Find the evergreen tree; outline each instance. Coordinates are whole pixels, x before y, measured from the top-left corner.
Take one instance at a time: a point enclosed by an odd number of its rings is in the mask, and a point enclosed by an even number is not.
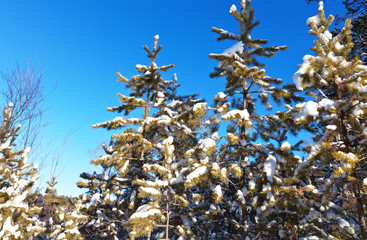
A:
[[[79,182],[79,187],[87,187],[89,190],[85,204],[89,205],[86,212],[90,213],[92,208],[99,209],[104,208],[109,211],[101,212],[107,216],[101,219],[118,224],[129,229],[130,238],[134,239],[138,237],[175,238],[190,234],[191,213],[188,208],[190,199],[184,184],[187,175],[196,168],[189,169],[193,161],[184,157],[196,145],[201,126],[201,119],[206,115],[206,104],[203,99],[197,99],[195,95],[183,96],[177,95],[176,90],[179,85],[176,77],[171,81],[163,80],[160,71],[166,71],[174,66],[173,64],[166,66],[158,67],[155,61],[161,48],[158,44],[158,36],[155,36],[152,51],[147,46],[143,47],[151,61],[148,66],[137,64],[136,68],[140,74],[128,79],[118,73],[119,81],[126,83],[126,88],[130,89],[130,96],[119,94],[121,105],[106,110],[121,112],[128,116],[133,110],[143,109],[143,118],[132,118],[118,117],[113,120],[94,125],[95,128],[101,127],[109,129],[124,129],[124,133],[112,135],[111,147],[105,147],[106,155],[92,161],[96,165],[102,166],[104,170],[103,176],[83,174],[83,178],[89,181]],[[113,217],[109,216],[114,210],[120,214]],[[96,214],[92,214],[93,218],[99,221],[101,217]],[[91,232],[95,232],[93,224],[88,223],[86,227],[91,226]],[[112,201],[110,195],[117,199]],[[94,200],[94,204],[90,203]]]
[[[251,31],[260,23],[254,19],[254,9],[250,8],[251,0],[242,0],[239,11],[234,4],[230,10],[230,14],[237,20],[240,26],[240,30],[238,34],[231,33],[225,30],[213,27],[213,31],[219,34],[218,40],[235,40],[235,44],[221,54],[210,54],[210,58],[218,60],[218,65],[210,77],[226,77],[225,90],[215,96],[216,111],[223,121],[229,122],[227,126],[227,135],[223,138],[227,141],[220,145],[220,150],[211,170],[214,180],[212,184],[214,201],[211,207],[218,220],[217,224],[212,224],[212,231],[216,233],[215,239],[253,239],[257,238],[270,239],[279,238],[285,231],[290,232],[285,223],[293,221],[287,215],[296,213],[297,204],[286,204],[284,200],[298,199],[290,181],[283,181],[293,176],[293,171],[298,165],[299,158],[290,151],[299,145],[291,146],[287,141],[287,135],[290,130],[286,123],[288,115],[280,113],[275,114],[261,115],[260,111],[272,108],[271,104],[275,102],[279,104],[283,101],[289,103],[293,100],[301,100],[295,93],[295,87],[291,85],[279,86],[283,80],[267,76],[263,67],[266,66],[258,61],[258,57],[273,57],[277,51],[285,50],[286,46],[262,46],[268,44],[267,40],[251,38]]]
[[[347,20],[342,30],[335,37],[327,30],[335,18],[331,15],[326,19],[323,7],[323,2],[319,2],[318,15],[307,19],[307,25],[311,26],[310,34],[316,36],[315,45],[312,49],[316,56],[306,55],[298,71],[294,74],[293,79],[298,89],[303,90],[314,99],[297,105],[294,110],[296,123],[300,129],[306,129],[312,133],[313,142],[305,148],[307,156],[297,169],[295,173],[300,183],[304,184],[303,192],[308,204],[309,212],[300,222],[299,229],[305,237],[316,239],[320,238],[325,239],[367,239],[366,213],[365,213],[364,180],[366,176],[366,138],[365,133],[366,119],[366,90],[367,68],[358,57],[350,57],[354,47],[351,34],[351,19]]]
[[[32,239],[44,232],[43,224],[38,220],[38,214],[42,210],[31,203],[32,195],[30,191],[37,179],[37,165],[27,164],[27,157],[30,150],[29,148],[18,151],[11,150],[15,147],[14,143],[20,126],[16,128],[12,128],[12,104],[3,109],[2,123],[0,127],[0,208],[0,239]]]

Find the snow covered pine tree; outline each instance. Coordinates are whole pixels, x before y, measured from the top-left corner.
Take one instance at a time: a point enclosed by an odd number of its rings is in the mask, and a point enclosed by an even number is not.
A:
[[[315,45],[312,49],[316,56],[306,55],[299,69],[293,76],[293,80],[299,90],[303,90],[314,99],[295,106],[295,120],[300,129],[306,129],[311,132],[313,142],[305,148],[307,156],[296,170],[296,177],[305,185],[303,191],[310,209],[305,218],[300,220],[299,230],[301,235],[307,239],[367,239],[366,212],[366,201],[365,196],[367,180],[367,163],[366,159],[367,135],[366,125],[367,107],[367,68],[360,59],[349,57],[353,47],[351,32],[351,19],[347,20],[342,30],[335,37],[327,30],[335,18],[331,15],[325,17],[323,2],[319,2],[317,15],[307,20],[307,25],[311,27],[310,34],[316,36]]]
[[[154,46],[151,51],[147,46],[143,47],[151,61],[149,66],[136,64],[136,68],[141,74],[128,79],[117,73],[119,81],[125,83],[130,92],[130,96],[118,94],[121,102],[120,106],[108,108],[108,111],[124,112],[126,116],[136,109],[143,109],[143,118],[130,118],[120,117],[92,126],[96,128],[102,127],[109,129],[124,129],[124,133],[112,135],[111,145],[103,148],[108,154],[92,161],[93,164],[103,166],[104,174],[84,174],[80,175],[89,182],[80,181],[78,185],[89,189],[85,203],[86,213],[89,213],[91,222],[84,226],[91,232],[95,232],[96,227],[101,228],[101,225],[109,225],[109,234],[116,223],[128,229],[131,240],[143,236],[168,239],[173,238],[177,239],[182,236],[191,234],[192,214],[188,207],[189,203],[186,186],[183,184],[191,169],[186,166],[196,160],[185,158],[185,153],[197,145],[199,133],[202,123],[201,119],[206,115],[206,104],[203,99],[196,99],[196,95],[186,96],[180,96],[176,94],[176,89],[179,85],[175,75],[173,81],[167,81],[162,78],[160,71],[166,71],[174,66],[173,64],[166,66],[158,67],[155,61],[161,48],[158,44],[158,34],[154,39]],[[100,229],[100,237],[103,237],[105,230]],[[117,239],[117,230],[113,237]],[[111,213],[118,213],[111,218]],[[129,127],[135,124],[139,127]],[[197,162],[196,167],[200,166]]]
[[[289,129],[285,121],[288,115],[280,112],[275,114],[261,115],[257,112],[272,108],[271,102],[279,104],[283,101],[289,104],[292,100],[296,101],[302,99],[294,93],[296,89],[291,85],[277,87],[283,80],[265,75],[264,65],[257,61],[257,57],[273,57],[277,51],[286,50],[285,46],[280,47],[276,46],[262,47],[269,41],[261,39],[253,39],[250,34],[253,29],[260,23],[254,20],[254,11],[250,6],[252,0],[242,0],[238,11],[235,5],[230,8],[230,13],[240,24],[240,34],[231,33],[225,30],[213,27],[212,31],[219,34],[218,40],[232,40],[237,41],[234,45],[220,54],[210,54],[210,58],[218,60],[218,65],[210,77],[226,77],[226,84],[224,92],[219,92],[215,97],[216,111],[224,122],[228,120],[226,142],[221,144],[217,159],[210,172],[217,177],[217,183],[212,187],[217,206],[213,203],[210,208],[216,210],[212,211],[216,218],[211,231],[215,233],[215,239],[276,239],[283,236],[287,229],[288,213],[296,210],[294,205],[285,203],[285,199],[295,198],[295,191],[289,191],[290,187],[286,180],[293,176],[293,173],[300,159],[291,152],[292,146],[286,141]],[[260,104],[256,102],[256,98],[260,100]]]
[[[27,156],[30,150],[29,148],[17,151],[13,150],[15,138],[20,127],[15,128],[11,128],[11,122],[12,104],[3,109],[3,121],[0,127],[0,215],[0,239],[33,239],[44,231],[43,223],[39,221],[38,214],[42,209],[30,204],[33,197],[30,192],[31,188],[37,180],[37,164],[27,164]]]

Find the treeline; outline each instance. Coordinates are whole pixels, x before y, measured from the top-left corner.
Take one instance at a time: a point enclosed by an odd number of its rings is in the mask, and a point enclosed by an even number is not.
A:
[[[159,35],[154,37],[153,47],[143,46],[149,60],[147,65],[135,65],[138,75],[128,78],[117,72],[118,81],[125,85],[129,95],[118,94],[121,103],[106,110],[120,113],[121,117],[96,124],[92,127],[119,130],[111,136],[110,145],[102,145],[106,154],[90,162],[103,170],[99,173],[83,173],[77,185],[86,192],[76,199],[63,199],[55,195],[54,181],[50,181],[46,196],[33,197],[30,190],[37,179],[37,166],[26,163],[29,149],[18,151],[12,150],[19,128],[11,125],[12,103],[4,109],[0,135],[0,175],[1,179],[0,200],[0,238],[7,239],[367,239],[366,213],[367,167],[367,67],[354,53],[350,18],[341,29],[333,34],[329,28],[335,17],[325,15],[322,1],[318,6],[318,14],[308,19],[309,33],[315,36],[313,55],[305,55],[299,69],[293,76],[294,84],[283,84],[281,79],[266,74],[265,66],[261,61],[262,57],[271,58],[276,52],[287,50],[285,46],[269,46],[267,40],[252,38],[251,32],[259,23],[255,19],[250,0],[241,0],[240,5],[231,7],[230,13],[238,23],[240,31],[236,34],[213,26],[212,31],[218,34],[218,40],[232,40],[234,45],[222,53],[208,55],[219,62],[209,77],[225,79],[225,88],[214,97],[213,105],[196,95],[180,95],[176,92],[180,85],[175,74],[171,80],[164,79],[163,75],[175,65],[158,66],[155,61],[162,48],[158,43]]]

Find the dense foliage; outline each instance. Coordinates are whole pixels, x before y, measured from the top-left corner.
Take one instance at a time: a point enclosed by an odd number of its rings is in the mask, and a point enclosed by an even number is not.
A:
[[[30,190],[37,178],[37,167],[26,162],[29,149],[12,151],[19,127],[10,126],[12,105],[4,109],[0,135],[0,238],[5,239],[255,239],[367,239],[366,207],[367,171],[367,68],[359,57],[365,55],[355,50],[352,20],[347,19],[343,28],[336,33],[329,29],[334,20],[333,15],[325,16],[323,1],[318,4],[318,13],[306,21],[314,38],[313,55],[306,55],[293,77],[294,84],[283,84],[281,79],[267,75],[262,59],[271,57],[288,48],[284,46],[269,46],[267,40],[251,37],[252,30],[259,24],[251,7],[251,0],[241,0],[239,6],[232,5],[229,12],[239,25],[239,33],[234,33],[213,26],[212,31],[218,34],[218,40],[229,40],[234,42],[233,46],[220,53],[212,53],[208,57],[219,61],[210,77],[226,79],[224,89],[216,94],[211,105],[196,94],[183,96],[176,92],[180,85],[175,73],[170,81],[163,77],[174,65],[158,66],[157,59],[162,47],[158,44],[159,36],[154,37],[153,47],[143,46],[149,60],[147,65],[136,64],[137,75],[128,78],[117,72],[118,81],[125,85],[127,94],[118,94],[120,104],[106,110],[123,115],[92,126],[113,131],[109,145],[103,145],[104,155],[91,161],[101,172],[81,173],[82,180],[76,184],[86,192],[76,199],[65,199],[56,195],[55,178],[50,181],[45,195],[31,194]]]

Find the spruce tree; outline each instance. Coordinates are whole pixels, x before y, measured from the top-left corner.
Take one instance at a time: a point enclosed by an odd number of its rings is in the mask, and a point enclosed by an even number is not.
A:
[[[293,232],[287,225],[294,220],[289,217],[290,213],[296,215],[297,206],[294,202],[297,197],[291,179],[298,164],[299,159],[291,150],[298,149],[299,143],[292,146],[286,141],[289,132],[295,131],[286,124],[290,113],[276,113],[262,114],[261,112],[272,109],[272,104],[288,103],[302,99],[297,96],[295,87],[291,85],[280,86],[283,80],[267,76],[263,65],[257,58],[262,57],[273,57],[277,51],[286,50],[286,46],[266,46],[267,40],[252,38],[251,32],[260,23],[254,19],[254,11],[251,7],[251,0],[242,0],[239,11],[234,4],[230,10],[230,14],[239,22],[240,32],[236,34],[213,26],[212,31],[219,34],[218,40],[230,40],[237,41],[234,45],[220,54],[210,54],[209,58],[218,60],[218,65],[210,77],[226,77],[225,90],[217,94],[214,99],[216,110],[223,122],[228,122],[226,136],[222,137],[225,141],[220,147],[218,154],[214,161],[211,173],[217,181],[213,181],[212,195],[215,200],[211,208],[217,209],[214,214],[218,220],[217,224],[213,224],[212,231],[216,232],[216,239],[253,239],[257,238],[270,239],[282,238],[285,232]],[[220,198],[216,197],[222,191]]]
[[[3,109],[3,120],[0,129],[0,210],[0,239],[32,239],[44,232],[43,224],[39,221],[38,216],[41,210],[33,204],[31,190],[37,179],[37,164],[27,164],[27,157],[30,150],[29,148],[17,151],[12,150],[15,146],[14,142],[20,127],[12,128],[12,103]]]
[[[294,107],[295,121],[300,129],[305,129],[311,132],[313,143],[305,147],[306,157],[296,170],[295,174],[300,183],[304,184],[303,192],[309,207],[309,211],[305,218],[300,221],[299,229],[305,237],[339,239],[367,239],[366,213],[365,213],[364,180],[366,176],[366,141],[365,130],[367,109],[366,104],[366,92],[367,68],[358,57],[350,57],[354,47],[351,34],[351,19],[347,20],[342,30],[335,37],[328,29],[335,18],[331,15],[325,17],[323,2],[319,2],[318,15],[307,19],[307,25],[311,27],[310,33],[316,37],[313,49],[315,56],[309,55],[304,56],[303,61],[298,71],[294,74],[293,79],[298,89],[303,90],[313,99]]]
[[[137,64],[136,68],[140,74],[129,79],[117,73],[119,81],[125,83],[130,92],[129,96],[119,94],[121,105],[106,109],[129,115],[134,109],[137,114],[142,110],[142,118],[120,117],[92,126],[96,128],[102,127],[109,129],[123,129],[123,133],[113,134],[110,147],[105,147],[106,155],[92,161],[93,164],[102,166],[105,172],[104,176],[83,174],[83,178],[89,180],[79,182],[78,186],[89,188],[86,198],[93,199],[98,193],[98,199],[93,206],[88,207],[87,213],[94,208],[100,208],[105,205],[106,199],[101,197],[107,192],[115,197],[113,202],[109,195],[110,207],[106,208],[121,213],[117,216],[105,218],[111,222],[118,223],[129,231],[130,238],[134,239],[138,237],[175,238],[191,234],[191,213],[189,209],[190,196],[184,183],[187,175],[198,167],[198,163],[192,168],[193,159],[188,159],[190,150],[197,144],[202,123],[201,119],[206,115],[206,104],[203,99],[197,99],[197,95],[182,96],[177,94],[178,83],[176,75],[171,81],[163,80],[161,73],[175,66],[172,64],[167,66],[157,67],[156,58],[161,49],[158,45],[158,34],[154,39],[153,49],[143,46],[151,61],[148,66]],[[85,204],[90,204],[86,200]]]

